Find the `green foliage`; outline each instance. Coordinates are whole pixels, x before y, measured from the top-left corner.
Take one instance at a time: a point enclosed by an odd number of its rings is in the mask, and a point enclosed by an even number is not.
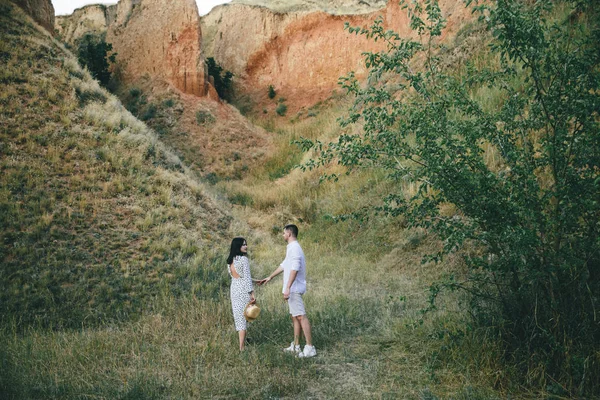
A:
[[[206,175],[204,178],[209,184],[214,185],[218,183],[220,179],[218,175],[216,173],[212,172],[211,172],[207,174]]]
[[[142,93],[141,89],[134,87],[129,90],[129,93],[132,98],[138,98]]]
[[[253,204],[253,200],[251,196],[245,193],[235,193],[228,196],[229,201],[233,204],[235,204],[245,206],[250,206]]]
[[[469,270],[466,276],[454,275],[431,287],[431,308],[442,289],[463,290],[470,294],[470,312],[476,324],[493,328],[506,351],[506,360],[515,363],[521,377],[562,394],[585,396],[600,393],[599,382],[590,377],[600,375],[600,331],[596,310],[600,300],[600,129],[598,118],[600,99],[600,33],[594,1],[544,2],[501,1],[474,5],[493,37],[491,52],[500,60],[497,66],[479,67],[469,61],[462,71],[449,70],[437,56],[444,20],[437,1],[428,0],[409,9],[410,24],[422,40],[403,40],[398,34],[385,30],[380,19],[369,29],[347,27],[350,32],[387,43],[386,51],[365,54],[365,63],[369,71],[369,85],[362,88],[352,74],[342,79],[342,86],[358,100],[342,126],[361,123],[362,133],[343,133],[337,141],[329,144],[303,139],[298,142],[306,150],[315,149],[319,156],[305,165],[304,169],[335,162],[347,167],[349,173],[358,168],[382,168],[397,185],[374,210],[393,216],[403,216],[409,226],[425,228],[439,235],[444,249],[425,260],[440,261],[446,254],[462,250]],[[498,92],[499,104],[490,108],[478,94],[483,90]],[[569,7],[569,18],[551,21],[556,5]],[[381,78],[395,75],[400,97]],[[418,185],[415,194],[406,194],[400,187],[407,182]],[[452,216],[442,211],[449,203],[459,210]],[[424,60],[422,71],[413,69],[413,59]]]
[[[208,111],[200,110],[196,112],[196,120],[199,125],[209,124],[215,122],[215,117]]]
[[[145,111],[142,115],[141,118],[143,121],[147,121],[154,118],[156,115],[157,109],[156,105],[152,104],[149,104]]]
[[[276,113],[280,116],[285,116],[285,115],[287,111],[287,106],[285,103],[281,102],[280,102],[276,108]]]
[[[214,80],[214,85],[217,92],[220,98],[225,99],[231,101],[233,93],[232,92],[233,86],[232,88],[234,74],[229,71],[224,70],[211,56],[207,60],[208,73]]]
[[[102,85],[106,87],[110,81],[111,75],[109,68],[111,63],[115,63],[116,53],[112,53],[112,44],[106,42],[105,35],[95,35],[88,33],[81,38],[77,47],[77,55],[80,63],[88,69],[94,78],[98,80]]]
[[[276,95],[276,92],[273,86],[274,85],[269,85],[268,90],[268,95],[269,99],[274,99]]]

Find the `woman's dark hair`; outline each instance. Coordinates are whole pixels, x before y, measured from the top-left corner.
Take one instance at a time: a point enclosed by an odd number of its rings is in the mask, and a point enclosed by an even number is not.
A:
[[[246,254],[241,251],[241,246],[247,241],[242,237],[237,237],[232,240],[229,256],[227,260],[227,264],[231,264],[236,256],[245,256]]]

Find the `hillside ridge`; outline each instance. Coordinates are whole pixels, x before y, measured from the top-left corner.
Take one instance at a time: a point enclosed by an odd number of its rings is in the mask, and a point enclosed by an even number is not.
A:
[[[14,321],[20,328],[36,324],[57,328],[99,324],[107,321],[134,318],[144,310],[151,309],[156,298],[166,289],[176,295],[191,292],[202,298],[218,295],[222,281],[221,270],[214,271],[214,252],[230,227],[231,217],[173,152],[166,147],[153,131],[127,111],[119,100],[98,85],[88,72],[82,69],[73,55],[21,11],[6,0],[0,0],[0,53],[7,64],[0,74],[4,86],[0,96],[0,115],[4,116],[0,129],[0,236],[0,286],[0,313],[3,323]]]

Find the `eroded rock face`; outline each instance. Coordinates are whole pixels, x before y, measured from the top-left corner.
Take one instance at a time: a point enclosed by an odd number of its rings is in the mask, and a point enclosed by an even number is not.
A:
[[[174,2],[167,0],[124,0],[118,3],[115,23],[109,25],[106,40],[113,45],[113,49],[117,54],[122,76],[125,81],[133,80],[146,74],[158,78],[163,78],[185,93],[203,96],[207,93],[207,80],[204,61],[201,52],[201,34],[198,10],[195,0],[179,0]]]
[[[320,11],[336,15],[346,15],[363,14],[375,11],[383,8],[387,5],[387,0],[298,0],[233,0],[231,4],[242,4],[266,7],[273,11],[280,13],[285,13],[303,11],[313,12]]]
[[[12,0],[12,2],[19,6],[27,13],[38,23],[50,32],[54,34],[55,10],[50,0]]]
[[[117,6],[91,5],[82,8],[76,9],[71,16],[57,16],[55,20],[55,27],[57,32],[64,41],[72,44],[87,33],[101,33],[106,32],[111,21],[111,16],[113,21]]]
[[[57,29],[65,41],[72,44],[87,32],[106,33],[106,41],[112,44],[113,51],[117,53],[116,70],[124,83],[132,83],[144,76],[169,82],[182,92],[202,96],[210,94],[206,68],[201,50],[202,38],[198,10],[195,0],[121,0],[117,5],[105,7],[100,5],[88,6],[77,10],[70,16],[57,18]]]
[[[344,31],[346,21],[352,26],[369,27],[379,16],[383,17],[385,29],[392,29],[404,36],[413,36],[406,11],[401,9],[397,1],[392,0],[382,9],[364,14],[341,15],[295,7],[301,10],[282,13],[260,5],[236,4],[243,0],[237,0],[232,3],[217,7],[202,19],[202,26],[205,33],[203,45],[207,56],[211,56],[226,69],[234,73],[246,92],[250,94],[266,93],[270,84],[290,102],[290,106],[297,108],[311,105],[329,96],[338,86],[339,77],[353,70],[359,79],[367,76],[362,52],[382,50],[384,45]],[[448,21],[445,35],[452,35],[471,15],[462,2],[454,0],[441,0],[440,5]],[[244,0],[246,4],[260,0]]]

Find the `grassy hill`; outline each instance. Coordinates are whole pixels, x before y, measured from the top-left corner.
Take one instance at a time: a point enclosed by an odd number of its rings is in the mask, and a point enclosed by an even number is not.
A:
[[[161,293],[193,292],[201,296],[213,296],[223,283],[211,268],[211,247],[227,230],[231,219],[147,126],[134,118],[117,99],[99,86],[64,47],[35,25],[18,8],[3,0],[0,4],[0,56],[2,60],[0,104],[0,227],[0,287],[0,314],[3,325],[13,320],[20,327],[35,324],[54,327],[94,325],[106,320],[128,318],[144,309],[152,308],[153,299]]]

